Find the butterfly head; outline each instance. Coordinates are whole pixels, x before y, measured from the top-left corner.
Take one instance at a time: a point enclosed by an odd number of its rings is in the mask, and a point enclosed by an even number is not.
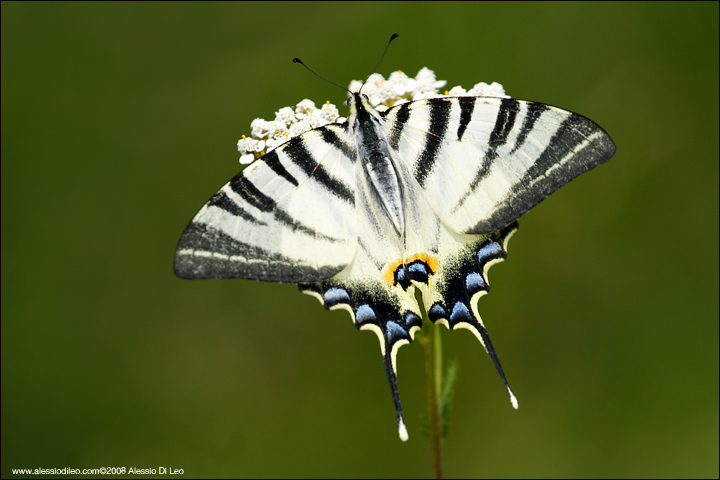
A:
[[[367,126],[368,124],[363,122],[381,123],[383,120],[378,111],[372,105],[367,95],[358,92],[354,92],[347,98],[347,104],[349,109],[348,116],[349,125],[356,127],[363,124]]]

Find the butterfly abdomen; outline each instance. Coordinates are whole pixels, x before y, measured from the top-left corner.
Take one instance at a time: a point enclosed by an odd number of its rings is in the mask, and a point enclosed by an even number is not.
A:
[[[356,93],[351,96],[349,121],[356,136],[358,153],[365,171],[376,196],[383,208],[384,212],[390,220],[397,234],[402,238],[405,232],[404,212],[402,200],[401,181],[395,166],[392,162],[385,130],[385,119],[380,116],[360,93]]]

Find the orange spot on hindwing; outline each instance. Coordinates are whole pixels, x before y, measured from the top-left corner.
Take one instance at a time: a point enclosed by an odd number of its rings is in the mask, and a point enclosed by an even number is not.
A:
[[[435,257],[429,254],[425,253],[419,253],[407,258],[404,264],[408,265],[415,261],[421,261],[430,269],[431,273],[435,273],[439,268],[439,260]]]
[[[398,259],[388,264],[383,272],[383,279],[389,286],[393,286],[399,283],[405,290],[410,284],[410,280],[412,277],[407,270],[409,268],[413,269],[413,264],[421,263],[425,268],[425,275],[437,272],[439,268],[439,262],[437,258],[427,253],[418,253],[404,259]]]

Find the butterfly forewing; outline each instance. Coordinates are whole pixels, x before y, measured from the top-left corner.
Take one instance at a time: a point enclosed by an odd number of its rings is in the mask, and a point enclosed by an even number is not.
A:
[[[181,237],[176,251],[175,272],[183,278],[243,278],[283,282],[317,281],[335,275],[353,260],[357,240],[355,203],[355,158],[352,149],[345,148],[348,144],[344,127],[333,125],[311,131],[284,144],[251,165],[235,177],[210,199],[190,223]]]
[[[558,108],[535,102],[489,97],[452,97],[418,101],[390,109],[386,115],[391,138],[397,138],[397,150],[400,157],[412,165],[414,175],[436,213],[449,226],[460,233],[488,233],[499,229],[515,220],[564,184],[610,158],[616,150],[613,142],[600,126],[584,117]]]

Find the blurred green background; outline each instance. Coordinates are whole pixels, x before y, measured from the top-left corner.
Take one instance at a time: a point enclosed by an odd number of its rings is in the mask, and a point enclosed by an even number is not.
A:
[[[443,333],[446,358],[460,361],[460,378],[445,451],[448,477],[718,477],[718,3],[531,3],[193,3],[2,3],[2,477],[12,476],[11,468],[174,467],[191,476],[230,477],[419,477],[432,475],[429,439],[421,433],[425,403],[421,348],[417,342],[399,351],[399,381],[410,441],[398,441],[391,399],[375,335],[356,331],[346,311],[328,312],[294,286],[238,280],[183,281],[172,275],[173,252],[181,230],[206,200],[240,169],[236,143],[255,117],[272,118],[275,110],[307,98],[340,104],[345,94],[289,61],[296,56],[341,85],[368,75],[392,32],[400,33],[379,70],[384,76],[399,68],[413,75],[426,65],[452,86],[498,81],[512,97],[549,103],[586,115],[604,127],[618,144],[614,159],[565,187],[522,218],[507,261],[491,271],[493,291],[479,306],[521,407],[514,412],[487,356],[469,331]]]

